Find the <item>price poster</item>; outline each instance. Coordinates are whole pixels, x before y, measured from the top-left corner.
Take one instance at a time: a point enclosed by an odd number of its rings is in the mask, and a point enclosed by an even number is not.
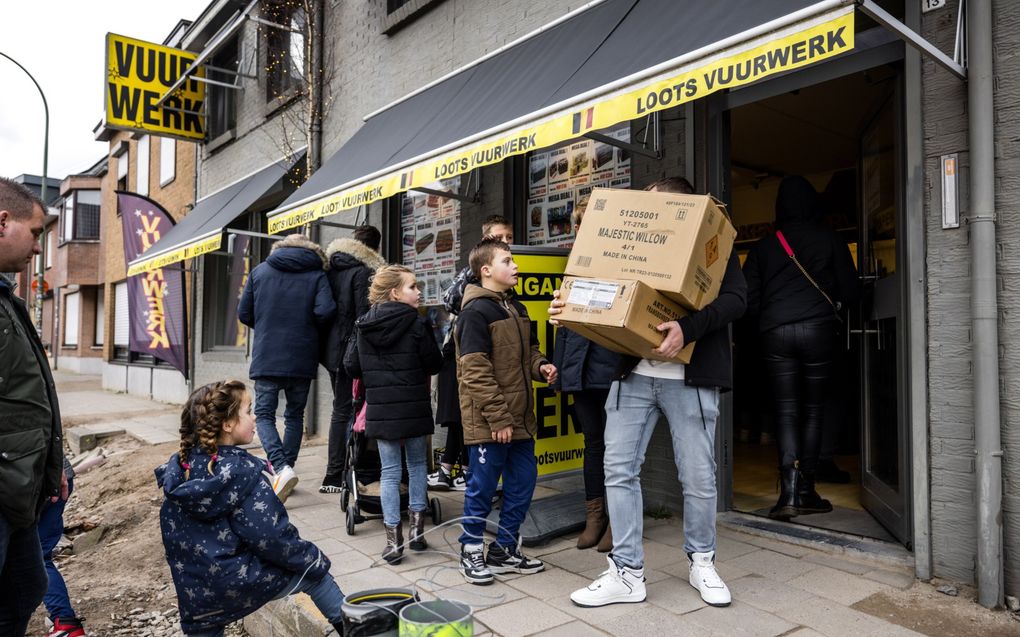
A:
[[[460,252],[460,201],[434,193],[428,194],[411,191],[403,195],[401,207],[402,263],[414,270],[422,293],[422,306],[441,304],[442,291],[451,284],[456,272],[457,259]],[[456,177],[431,184],[430,189],[439,192],[459,192],[460,178]]]

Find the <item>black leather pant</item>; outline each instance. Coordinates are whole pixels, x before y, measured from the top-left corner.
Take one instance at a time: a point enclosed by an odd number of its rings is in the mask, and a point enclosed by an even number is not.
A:
[[[825,406],[834,372],[834,358],[836,343],[836,325],[834,321],[789,323],[762,334],[762,351],[772,391],[780,467],[790,467],[798,460],[803,471],[813,473],[817,465],[823,435]]]

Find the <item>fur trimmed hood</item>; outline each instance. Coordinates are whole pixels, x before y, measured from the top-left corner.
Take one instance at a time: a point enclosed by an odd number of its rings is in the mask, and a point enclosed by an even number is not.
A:
[[[326,250],[325,257],[331,268],[337,269],[350,266],[349,261],[353,260],[359,262],[374,271],[386,265],[386,260],[377,252],[357,240],[350,238],[340,238],[331,242]],[[337,256],[346,256],[350,259],[338,259]]]
[[[316,243],[312,241],[305,235],[298,233],[288,235],[282,240],[274,242],[271,248],[271,254],[277,250],[283,248],[303,248],[312,251],[322,260],[324,270],[328,267],[328,260],[321,247]]]

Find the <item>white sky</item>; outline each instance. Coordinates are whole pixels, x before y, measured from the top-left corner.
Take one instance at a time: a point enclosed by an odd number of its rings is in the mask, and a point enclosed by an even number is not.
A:
[[[108,145],[94,140],[93,129],[102,118],[104,105],[104,53],[105,33],[112,32],[160,44],[181,19],[195,20],[212,0],[173,0],[167,3],[148,0],[8,0],[3,3],[3,18],[0,22],[0,51],[15,59],[33,75],[46,95],[50,116],[48,176],[59,179],[86,170],[107,152]],[[42,100],[28,76],[9,60],[0,55],[0,176],[13,177],[24,173],[41,175],[43,164],[44,116]]]

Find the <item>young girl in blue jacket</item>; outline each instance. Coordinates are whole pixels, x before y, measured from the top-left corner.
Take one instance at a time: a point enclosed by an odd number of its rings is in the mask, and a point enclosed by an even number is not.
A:
[[[225,626],[255,611],[269,601],[305,591],[325,616],[342,635],[342,593],[329,571],[331,561],[313,544],[301,539],[269,482],[267,462],[248,453],[238,445],[250,444],[256,431],[250,396],[243,382],[235,380],[208,384],[193,391],[182,411],[180,451],[155,471],[157,482],[165,494],[159,517],[163,542],[177,594],[182,630],[188,636],[215,637],[223,635]]]

